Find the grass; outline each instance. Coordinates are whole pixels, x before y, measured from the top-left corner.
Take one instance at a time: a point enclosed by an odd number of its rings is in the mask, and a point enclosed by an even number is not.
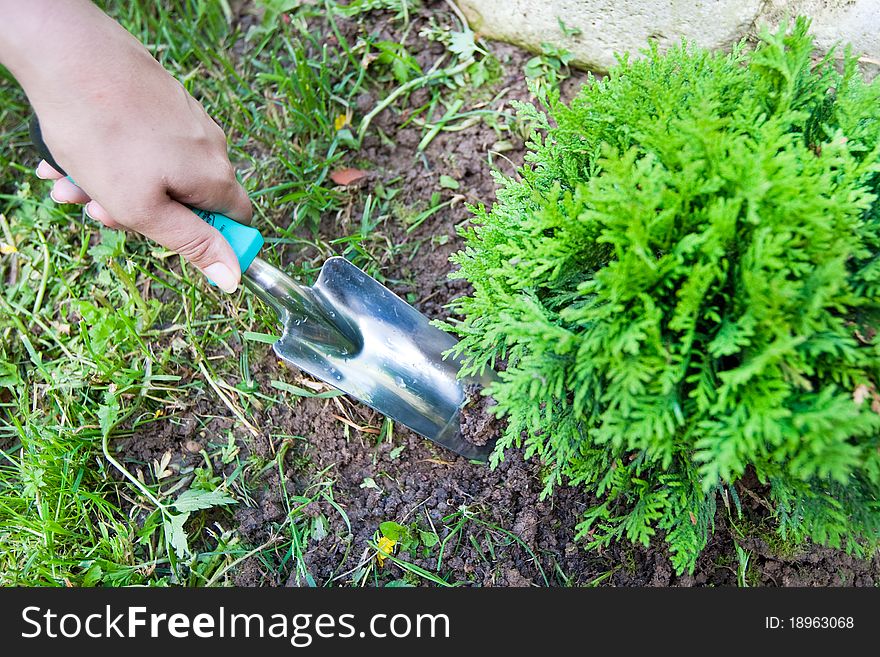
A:
[[[254,559],[268,572],[288,572],[296,584],[315,585],[302,554],[328,528],[329,518],[304,513],[316,501],[349,526],[344,509],[334,500],[332,475],[317,471],[295,496],[282,487],[284,515],[265,542],[250,545],[236,532],[232,509],[250,504],[269,473],[283,483],[296,465],[287,452],[303,437],[277,435],[259,421],[265,411],[315,393],[290,377],[259,386],[253,366],[269,356],[275,318],[248,293],[224,297],[174,254],[137,237],[95,227],[76,209],[47,201],[47,188],[31,174],[36,160],[28,145],[26,102],[7,73],[0,70],[5,88],[0,114],[0,241],[18,250],[0,258],[0,585],[228,585],[243,561]],[[428,101],[411,115],[423,131],[422,148],[442,131],[459,130],[479,119],[505,127],[510,117],[494,113],[485,105],[465,107],[466,95],[497,74],[497,64],[480,52],[448,53],[425,71],[403,46],[373,37],[347,39],[338,21],[355,20],[376,9],[391,10],[404,33],[409,30],[413,3],[405,0],[356,0],[344,8],[331,1],[282,13],[275,9],[289,3],[267,2],[245,28],[226,3],[195,0],[180,2],[104,2],[105,9],[140,39],[228,131],[232,159],[255,204],[255,221],[267,237],[266,258],[309,280],[329,254],[341,253],[382,281],[388,261],[415,258],[423,245],[418,240],[394,241],[391,228],[404,214],[412,230],[445,207],[439,196],[412,210],[400,208],[397,181],[383,181],[366,198],[333,185],[328,175],[344,161],[355,161],[362,138],[379,132],[374,119],[383,111],[399,112],[415,89],[429,89]],[[434,573],[408,563],[402,555],[388,557],[403,570],[406,582],[448,583],[441,562],[459,540],[481,541],[486,545],[519,540],[508,531],[461,511],[435,530],[446,536]],[[185,465],[170,453],[117,456],[120,442],[184,429],[188,423],[199,465]],[[330,579],[336,584],[381,583],[370,556],[366,575]],[[357,110],[357,98],[367,89],[378,99],[370,110]],[[251,447],[260,440],[277,447],[267,457]],[[449,42],[448,32],[436,26],[427,38]]]

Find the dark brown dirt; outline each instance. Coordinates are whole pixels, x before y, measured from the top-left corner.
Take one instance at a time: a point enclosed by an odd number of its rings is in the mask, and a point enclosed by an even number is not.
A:
[[[226,409],[207,396],[193,400],[188,419],[160,419],[139,429],[134,437],[118,445],[127,460],[150,462],[170,450],[176,463],[201,458],[186,449],[189,441],[202,442],[234,429],[243,450],[271,460],[287,442],[282,479],[276,467],[265,468],[251,501],[241,502],[234,516],[239,534],[251,545],[273,544],[273,538],[289,535],[289,528],[279,531],[285,521],[284,496],[314,497],[317,482],[332,482],[332,505],[326,496],[301,510],[307,520],[321,519],[324,537],[309,539],[302,548],[307,577],[292,568],[293,559],[248,559],[236,571],[234,581],[241,586],[319,584],[383,584],[397,580],[424,583],[388,560],[380,568],[373,549],[381,522],[392,521],[438,536],[442,543],[428,548],[425,542],[396,557],[439,575],[447,581],[478,586],[592,585],[637,586],[737,585],[737,561],[733,539],[723,509],[719,510],[714,534],[693,575],[676,576],[661,542],[647,550],[622,542],[603,552],[588,552],[574,539],[576,526],[590,502],[581,491],[561,486],[542,499],[542,466],[537,457],[525,462],[521,449],[508,450],[496,468],[474,465],[396,425],[391,437],[377,443],[381,416],[344,398],[303,398],[266,409],[259,426],[271,428],[271,435],[255,438],[235,427]],[[422,244],[414,257],[383,263],[383,273],[396,292],[431,318],[449,317],[448,301],[467,291],[466,283],[448,280],[449,256],[462,246],[456,227],[468,221],[467,203],[491,203],[495,187],[487,160],[489,150],[501,139],[513,141],[515,149],[494,160],[505,173],[513,173],[524,157],[522,142],[510,134],[500,135],[482,122],[462,132],[440,133],[420,158],[415,149],[423,133],[416,127],[399,128],[408,115],[385,111],[373,124],[396,141],[392,145],[370,136],[357,160],[369,162],[372,174],[361,195],[378,182],[395,180],[404,205],[425,204],[435,191],[458,201],[409,234],[401,221],[385,227],[397,244]],[[808,546],[796,554],[781,557],[764,540],[754,538],[739,544],[753,553],[749,583],[776,586],[880,585],[880,558],[866,563],[832,550]],[[491,45],[504,70],[496,90],[509,89],[492,107],[509,110],[509,100],[529,98],[522,70],[528,55],[508,45]],[[485,411],[491,400],[479,397],[466,408],[463,428],[473,442],[493,439],[504,425]],[[270,379],[300,376],[280,367],[267,347],[264,353],[251,353],[253,377],[268,395]],[[340,25],[347,38],[355,38],[363,28],[397,39],[388,15],[369,14],[369,29],[351,20]],[[415,22],[433,15],[442,23],[453,23],[445,3],[430,1]],[[426,68],[443,47],[422,44],[412,50]],[[455,191],[438,189],[438,177],[442,172],[462,185]],[[368,111],[377,99],[365,95],[358,103],[360,112]],[[344,234],[345,226],[323,226],[329,236]],[[416,108],[427,99],[414,94],[409,104]],[[419,28],[410,29],[409,43],[416,44]],[[565,94],[574,93],[578,84],[567,83]],[[747,514],[760,516],[760,509],[747,507]]]
[[[493,408],[498,404],[489,396],[483,395],[481,387],[476,384],[470,384],[464,387],[465,401],[461,409],[461,433],[470,442],[476,445],[486,445],[498,440],[501,436],[502,430],[501,423],[497,422]]]
[[[437,573],[449,581],[480,586],[589,585],[596,583],[618,586],[733,586],[737,584],[737,558],[724,511],[717,513],[715,533],[697,565],[694,575],[676,576],[662,544],[647,550],[621,542],[603,553],[588,552],[572,537],[589,500],[578,490],[562,487],[542,501],[541,464],[536,460],[523,462],[521,450],[510,450],[496,469],[472,464],[407,431],[396,429],[392,441],[375,444],[375,435],[357,434],[347,438],[335,415],[343,411],[359,426],[378,426],[379,418],[367,409],[337,400],[303,399],[287,412],[279,411],[282,427],[308,436],[308,442],[299,443],[291,462],[309,462],[308,473],[288,469],[283,483],[274,469],[264,476],[265,487],[253,506],[240,508],[235,517],[246,540],[256,546],[270,540],[285,514],[279,504],[282,484],[291,495],[304,493],[311,472],[320,471],[333,480],[333,501],[344,510],[345,518],[327,501],[315,502],[303,511],[310,517],[321,515],[326,521],[327,536],[308,545],[304,555],[309,574],[318,585],[351,583],[359,568],[372,563],[377,530],[382,522],[390,520],[429,531],[434,527],[443,540],[468,516],[462,531],[450,540],[438,570],[438,551],[399,555],[408,562]],[[880,560],[860,561],[834,550],[812,546],[782,557],[761,538],[738,540],[753,556],[747,579],[751,585],[790,586],[873,586],[880,583]],[[235,576],[237,585],[303,584],[297,573],[272,573],[250,567]],[[376,573],[376,584],[396,580],[405,574],[398,566],[387,564]],[[487,420],[484,431],[495,432],[501,428],[496,420]]]

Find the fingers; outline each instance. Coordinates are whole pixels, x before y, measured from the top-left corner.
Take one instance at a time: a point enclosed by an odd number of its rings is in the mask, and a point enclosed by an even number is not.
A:
[[[66,204],[85,204],[85,213],[92,219],[101,223],[107,227],[117,229],[124,228],[119,222],[115,221],[105,209],[100,204],[93,200],[80,188],[43,160],[38,166],[36,172],[39,178],[55,181],[49,197],[57,203]]]
[[[80,204],[87,203],[91,198],[77,186],[44,160],[41,160],[35,171],[37,177],[46,180],[55,180],[50,196],[56,203],[75,203]]]
[[[87,202],[84,209],[87,215],[94,220],[98,221],[108,228],[124,229],[124,226],[113,219],[107,211],[100,204],[93,200]]]
[[[55,180],[50,196],[56,203],[70,203],[83,204],[88,203],[91,199],[84,191],[68,179],[63,177]]]
[[[167,197],[157,206],[139,214],[142,220],[123,223],[118,221],[99,203],[45,161],[41,161],[36,170],[37,177],[54,181],[50,196],[57,203],[85,204],[85,211],[88,216],[110,228],[127,228],[136,231],[178,253],[199,269],[214,283],[227,293],[235,292],[239,284],[241,273],[237,258],[230,245],[216,229],[201,220],[185,205]],[[188,205],[222,213],[240,223],[249,223],[252,217],[253,208],[245,190],[238,182],[227,159],[225,166],[218,166],[214,171],[221,170],[221,175],[191,186],[198,190],[194,193],[177,193],[172,189],[167,192]]]
[[[230,293],[237,289],[241,274],[238,261],[230,245],[217,230],[197,217],[188,207],[169,199],[158,209],[147,225],[132,226],[132,228],[179,254],[199,269],[214,283],[224,291]]]
[[[44,160],[41,160],[35,171],[37,177],[46,180],[54,180],[65,177],[62,174]]]

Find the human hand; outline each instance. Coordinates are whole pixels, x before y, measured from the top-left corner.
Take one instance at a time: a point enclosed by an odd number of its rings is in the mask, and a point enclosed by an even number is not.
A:
[[[36,169],[39,177],[55,181],[50,195],[56,202],[85,204],[86,214],[105,225],[136,231],[180,254],[228,293],[236,289],[241,273],[234,252],[218,231],[198,218],[187,206],[218,212],[242,223],[249,223],[253,211],[246,193],[237,180],[227,155],[225,134],[202,107],[133,37],[89,2],[50,3],[51,10],[42,27],[52,29],[62,13],[61,32],[35,65],[34,57],[14,58],[10,69],[21,83],[39,117],[44,141],[57,162],[77,183],[70,182],[43,160]]]

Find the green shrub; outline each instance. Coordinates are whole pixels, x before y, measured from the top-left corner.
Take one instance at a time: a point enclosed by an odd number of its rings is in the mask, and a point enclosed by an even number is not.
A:
[[[718,497],[738,508],[745,474],[772,508],[781,535],[798,542],[808,539],[864,556],[875,550],[880,532],[880,355],[874,336],[880,314],[880,163],[880,85],[864,83],[849,52],[839,72],[830,56],[816,62],[808,22],[800,18],[790,31],[765,32],[757,49],[718,55],[683,45],[661,55],[653,48],[638,62],[624,58],[605,80],[591,79],[568,107],[552,95],[546,101],[547,115],[528,105],[522,112],[537,127],[518,178],[501,178],[492,210],[475,209],[475,228],[465,232],[466,249],[453,258],[475,291],[456,303],[465,320],[455,325],[467,373],[504,362],[500,381],[491,391],[509,424],[493,458],[502,459],[504,449],[521,446],[547,464],[547,491],[560,481],[583,487],[593,501],[578,530],[592,547],[623,538],[646,545],[659,531],[679,572],[692,569],[712,530]]]

